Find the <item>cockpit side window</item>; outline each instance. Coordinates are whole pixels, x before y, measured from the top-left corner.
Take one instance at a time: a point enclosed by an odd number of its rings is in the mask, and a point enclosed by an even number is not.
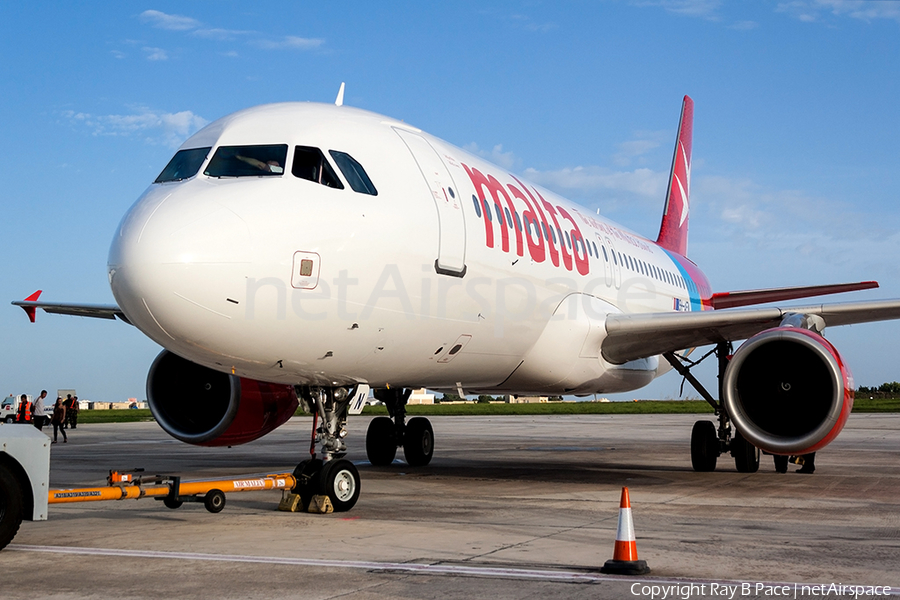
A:
[[[377,196],[377,191],[361,164],[348,154],[340,151],[330,150],[329,152],[343,174],[352,189],[356,192],[370,195]]]
[[[343,185],[320,149],[313,147],[296,146],[292,168],[292,174],[299,178],[315,182],[332,188],[343,189]]]
[[[211,149],[210,147],[179,150],[169,162],[153,183],[161,183],[179,181],[190,178],[197,174],[200,167]]]
[[[285,165],[288,145],[284,144],[279,145],[225,146],[219,147],[204,172],[205,175],[213,177],[250,177],[279,176],[283,174]]]

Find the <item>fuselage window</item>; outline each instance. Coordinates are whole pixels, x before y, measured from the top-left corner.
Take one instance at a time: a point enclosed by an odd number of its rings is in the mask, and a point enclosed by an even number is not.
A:
[[[353,191],[360,193],[377,196],[377,191],[361,164],[348,154],[340,151],[330,150],[329,152]],[[451,196],[453,196],[453,190],[449,189]]]
[[[513,215],[515,219],[516,227],[519,231],[523,231],[522,223],[518,214],[516,211],[513,211]]]
[[[587,248],[588,254],[590,257],[594,257],[593,251],[592,249],[592,245],[590,241],[588,241],[587,244]]]
[[[508,207],[504,209],[506,217],[506,223],[509,228],[513,228],[513,222],[511,214]]]
[[[472,198],[474,205],[476,214],[478,218],[482,218],[482,212],[479,200],[478,199],[474,194]]]
[[[343,185],[322,152],[319,148],[296,146],[292,169],[292,174],[296,177],[321,184],[332,188],[343,189]]]
[[[502,215],[501,209],[499,205],[495,203],[494,205],[494,209],[500,225],[503,226],[504,224],[503,213]]]
[[[203,174],[212,177],[250,177],[281,176],[284,172],[288,146],[284,143],[279,145],[227,146],[219,146]]]
[[[603,252],[604,258],[606,262],[609,262],[609,260],[607,252],[605,246],[600,245]]]
[[[493,223],[493,217],[492,212],[490,208],[486,199],[482,199],[482,202],[485,214],[487,215],[489,221]]]
[[[572,247],[572,245],[569,234],[568,232],[564,232],[566,243],[567,246],[570,250]]]
[[[200,167],[211,149],[209,146],[205,148],[187,149],[178,151],[175,155],[169,162],[153,183],[158,183],[181,181],[190,178],[197,174]]]

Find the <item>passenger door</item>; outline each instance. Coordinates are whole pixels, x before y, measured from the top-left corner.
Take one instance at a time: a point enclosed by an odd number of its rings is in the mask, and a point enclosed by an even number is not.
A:
[[[424,137],[396,127],[395,130],[408,147],[421,172],[436,208],[439,225],[438,255],[435,261],[435,269],[438,274],[463,277],[466,270],[465,261],[466,239],[464,216],[458,191],[446,166],[438,154]]]

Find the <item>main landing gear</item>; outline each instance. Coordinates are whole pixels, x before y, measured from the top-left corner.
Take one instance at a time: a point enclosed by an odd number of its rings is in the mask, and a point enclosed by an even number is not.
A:
[[[304,409],[313,414],[313,423],[310,447],[310,459],[301,462],[293,473],[298,482],[294,492],[300,495],[304,506],[309,506],[314,496],[327,496],[335,512],[349,511],[357,502],[360,492],[360,475],[352,462],[343,458],[346,454],[347,416],[351,400],[360,392],[367,394],[369,389],[339,387],[333,388],[297,387],[298,397],[304,405]],[[321,458],[316,455],[316,446],[321,443]]]
[[[406,405],[412,390],[388,388],[374,390],[375,398],[383,402],[387,408],[390,417],[378,416],[370,422],[366,437],[366,449],[369,460],[373,465],[382,466],[391,464],[395,458],[398,447],[403,447],[406,461],[411,467],[426,466],[432,459],[434,447],[434,433],[429,420],[422,417],[415,417],[406,422]]]
[[[711,421],[696,421],[693,427],[691,438],[691,460],[694,471],[707,472],[715,470],[718,457],[729,451],[734,460],[736,469],[743,473],[753,473],[759,470],[760,451],[748,441],[731,425],[731,421],[721,401],[716,401],[695,377],[690,372],[690,368],[697,365],[712,354],[717,357],[718,365],[719,397],[722,398],[722,386],[725,370],[732,352],[731,342],[719,342],[714,349],[695,362],[670,352],[663,355],[668,361],[704,398],[714,408],[718,421],[718,427]]]

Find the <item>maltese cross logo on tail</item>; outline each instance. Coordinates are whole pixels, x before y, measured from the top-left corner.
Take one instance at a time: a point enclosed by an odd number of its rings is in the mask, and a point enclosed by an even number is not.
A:
[[[693,102],[690,97],[685,96],[668,185],[665,209],[657,243],[668,250],[686,256],[687,252],[687,243],[689,208],[693,109]]]

